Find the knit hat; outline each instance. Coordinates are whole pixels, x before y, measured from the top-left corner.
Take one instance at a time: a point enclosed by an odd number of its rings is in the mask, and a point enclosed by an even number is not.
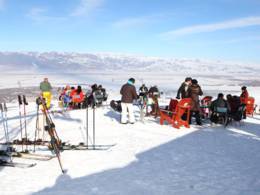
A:
[[[135,79],[133,78],[129,78],[131,79],[127,80],[133,84],[135,83]]]
[[[198,81],[196,79],[192,79],[192,84],[198,84]]]

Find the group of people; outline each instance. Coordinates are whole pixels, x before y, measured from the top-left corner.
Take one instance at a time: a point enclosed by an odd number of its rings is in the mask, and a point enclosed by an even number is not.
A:
[[[210,116],[210,120],[215,123],[217,123],[218,122],[220,117],[224,116],[228,116],[234,119],[235,120],[241,120],[241,117],[246,118],[246,100],[248,99],[249,95],[246,86],[241,87],[242,92],[240,96],[241,97],[234,95],[228,94],[225,99],[223,93],[219,93],[217,98],[213,101],[211,101],[212,97],[209,98],[210,101],[208,101],[207,105],[211,114]],[[201,120],[201,115],[202,110],[201,109],[201,105],[199,100],[199,96],[203,95],[202,89],[201,88],[196,79],[193,79],[189,77],[187,77],[178,90],[176,98],[178,99],[183,98],[191,98],[192,102],[191,103],[191,110],[190,125],[191,123],[191,118],[194,117],[196,121],[197,125],[202,125]]]
[[[198,125],[202,125],[201,118],[200,100],[199,96],[203,96],[203,92],[201,88],[196,79],[192,79],[191,77],[187,77],[185,80],[178,89],[176,99],[191,98],[192,102],[191,103],[191,112],[189,120],[190,125],[192,120],[192,117],[195,117],[196,123]]]
[[[159,110],[158,98],[160,97],[160,93],[158,87],[156,86],[152,86],[148,89],[143,83],[139,89],[139,94],[137,94],[135,86],[135,80],[134,78],[130,78],[127,82],[127,83],[123,85],[120,91],[120,93],[122,96],[120,103],[121,119],[121,123],[126,125],[128,121],[130,124],[134,124],[135,121],[133,109],[133,103],[135,100],[139,100],[139,104],[142,110],[145,106],[146,108],[146,115],[152,115],[156,117],[160,115]],[[148,107],[151,107],[151,111],[149,113],[148,111]]]
[[[85,94],[81,87],[79,84],[76,88],[73,86],[67,85],[64,87],[62,89],[59,96],[59,100],[61,104],[62,107],[66,108],[77,109],[84,108],[90,106],[94,106],[101,105],[103,101],[106,101],[108,96],[105,89],[102,85],[93,84],[90,91],[89,89]],[[40,88],[42,97],[45,99],[48,110],[51,106],[52,91],[52,87],[49,81],[48,82],[48,78],[44,78],[44,81],[40,83]]]
[[[152,115],[156,117],[160,115],[158,100],[160,93],[158,87],[154,86],[149,89],[143,84],[139,89],[139,93],[138,95],[135,86],[135,78],[130,78],[121,88],[120,93],[122,97],[120,102],[121,120],[122,125],[128,123],[134,124],[135,120],[133,108],[133,102],[138,99],[142,105],[146,105],[146,115]],[[68,85],[62,89],[59,99],[62,103],[63,107],[78,108],[82,108],[90,106],[101,105],[102,101],[106,101],[108,96],[105,89],[101,85],[93,84],[90,92],[84,93],[80,85],[76,88]],[[242,111],[242,118],[246,118],[246,112],[245,108],[247,99],[249,95],[246,87],[243,85],[240,97],[229,94],[224,99],[224,94],[220,93],[216,100],[212,101],[207,105],[211,112],[210,118],[212,122],[217,122],[217,118],[221,112],[227,113],[233,117],[239,119]],[[194,117],[197,125],[202,125],[201,115],[202,117],[202,105],[199,96],[203,96],[203,92],[197,80],[188,76],[178,89],[176,99],[191,98],[191,105],[189,123],[191,124],[193,116]],[[44,78],[44,81],[40,83],[40,88],[43,98],[45,98],[47,108],[50,108],[52,93],[51,94],[52,87],[47,78]],[[151,106],[151,111],[148,113],[148,106]]]
[[[68,108],[68,107],[76,109],[80,109],[84,100],[85,96],[83,90],[82,92],[82,88],[79,84],[76,88],[72,86],[72,87],[69,85],[65,85],[67,86],[63,88],[61,93],[59,97],[59,100],[64,108]]]
[[[223,93],[219,93],[217,99],[213,101],[210,105],[210,109],[212,113],[210,119],[213,123],[218,123],[220,119],[220,117],[224,117],[224,119],[228,119],[228,117],[235,120],[235,121],[239,121],[242,119],[246,119],[246,106],[247,102],[246,102],[249,96],[246,86],[242,86],[241,91],[242,91],[240,96],[232,95],[230,94],[226,95],[226,100]],[[225,122],[228,123],[228,121]]]
[[[158,88],[155,86],[148,89],[144,84],[140,87],[139,91],[139,95],[137,95],[135,85],[134,87],[135,80],[134,78],[130,78],[127,83],[123,85],[120,91],[122,96],[121,101],[122,114],[121,112],[121,123],[125,124],[128,122],[132,124],[135,122],[133,111],[133,104],[134,100],[138,99],[146,103],[146,108],[148,108],[148,105],[151,105],[152,110],[149,114],[147,111],[147,115],[151,114],[155,116],[159,116],[159,108],[158,99],[160,95]],[[207,106],[211,113],[210,118],[212,122],[217,122],[216,113],[223,112],[227,113],[231,116],[236,120],[240,120],[242,112],[242,117],[245,118],[246,116],[245,105],[246,107],[246,101],[249,95],[245,86],[242,86],[242,92],[240,97],[236,96],[232,96],[231,94],[227,95],[227,99],[224,98],[224,94],[220,93],[216,100],[210,102]],[[204,94],[197,80],[188,76],[178,89],[176,99],[191,98],[191,106],[190,110],[191,112],[189,120],[190,125],[192,121],[193,116],[197,125],[202,125],[202,108],[200,97]],[[152,103],[148,101],[151,99]],[[213,98],[211,96],[210,100]]]

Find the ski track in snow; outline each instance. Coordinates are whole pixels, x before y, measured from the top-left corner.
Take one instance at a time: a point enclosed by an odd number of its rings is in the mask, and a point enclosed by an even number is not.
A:
[[[260,116],[256,114],[255,118],[249,118],[244,121],[241,126],[234,124],[227,127],[206,125],[199,127],[193,125],[189,128],[174,129],[169,125],[159,125],[159,119],[146,118],[144,124],[138,121],[133,125],[123,125],[119,123],[120,115],[107,107],[96,109],[96,144],[117,144],[113,147],[104,151],[65,151],[60,154],[64,168],[68,170],[67,174],[62,175],[56,158],[49,161],[38,161],[35,167],[24,169],[5,167],[0,167],[0,195],[19,194],[91,194],[95,195],[112,194],[158,195],[175,194],[225,194],[229,195],[236,194],[257,195],[260,191]],[[63,114],[55,113],[52,117],[55,123],[58,134],[63,141],[68,141],[72,143],[85,142],[85,110],[74,110]],[[8,103],[8,114],[11,139],[20,138],[18,104]],[[30,102],[27,108],[27,125],[30,139],[34,139],[36,112],[35,102]],[[47,147],[35,147],[38,153],[50,154]],[[92,114],[92,110],[89,110],[90,121],[89,126],[89,131],[91,138]],[[15,158],[14,161],[31,163],[36,161]],[[1,125],[0,142],[4,142],[4,135]],[[136,117],[138,120],[139,112],[136,107]]]

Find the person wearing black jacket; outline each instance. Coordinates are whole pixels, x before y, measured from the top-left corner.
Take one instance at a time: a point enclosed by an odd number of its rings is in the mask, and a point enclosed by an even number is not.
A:
[[[186,98],[190,97],[189,96],[188,90],[191,84],[192,78],[190,77],[188,77],[184,80],[186,81],[182,83],[177,92],[177,93],[176,99],[180,99],[181,96],[181,99]]]
[[[135,85],[134,87],[135,80],[134,78],[130,78],[127,83],[123,85],[120,91],[121,96],[122,94],[121,103],[122,110],[121,117],[121,122],[122,124],[126,124],[127,122],[127,115],[129,115],[129,121],[132,125],[135,121],[133,109],[133,101],[138,97],[137,95]]]

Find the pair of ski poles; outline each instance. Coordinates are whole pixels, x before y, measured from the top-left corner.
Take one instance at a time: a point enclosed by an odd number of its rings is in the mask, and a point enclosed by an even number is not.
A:
[[[12,161],[11,157],[12,147],[10,141],[9,134],[8,121],[7,112],[7,108],[6,103],[4,103],[2,104],[1,102],[0,107],[1,115],[1,119],[3,124],[3,128],[4,130],[5,136],[7,147],[6,149],[7,153],[11,160]]]
[[[95,133],[96,135],[95,128],[95,113],[96,107],[94,104],[92,108],[93,110],[93,126],[92,137],[93,135],[92,140],[92,145],[90,145],[88,144],[89,134],[89,124],[88,126],[89,121],[89,117],[88,106],[86,108],[86,144],[87,148],[92,147],[90,148],[94,150],[97,148],[95,147],[99,147],[95,144]]]
[[[23,144],[25,140],[25,142],[26,148],[25,152],[28,152],[28,147],[27,142],[28,142],[27,125],[27,121],[26,117],[27,119],[26,107],[28,104],[27,100],[26,99],[25,95],[21,96],[22,95],[18,95],[19,112],[20,126],[21,137],[22,145],[22,152],[23,150]],[[22,117],[24,121],[24,123],[25,139],[23,137],[23,128]],[[21,108],[23,104],[23,118],[22,116],[22,112]]]

